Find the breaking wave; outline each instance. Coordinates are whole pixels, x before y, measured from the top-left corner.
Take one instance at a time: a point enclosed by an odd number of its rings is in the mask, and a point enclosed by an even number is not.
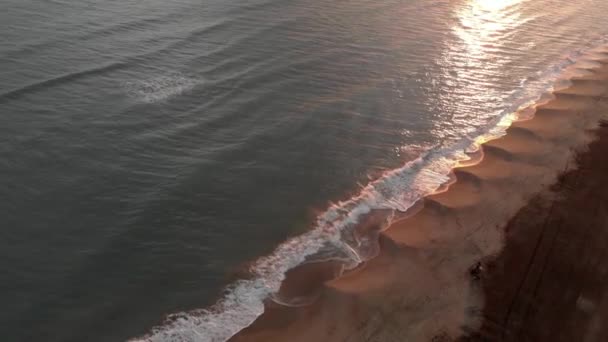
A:
[[[174,96],[187,92],[197,85],[201,83],[201,80],[185,76],[179,73],[173,73],[173,74],[158,76],[148,79],[136,81],[125,82],[123,86],[128,96],[139,102],[150,103],[160,102]]]
[[[593,53],[605,52],[606,39],[602,40],[586,48],[567,55],[558,63],[529,79],[521,82],[521,87],[510,97],[511,105],[507,107],[491,122],[447,147],[437,147],[397,169],[388,172],[378,179],[366,185],[357,196],[332,205],[317,217],[313,230],[290,239],[277,247],[272,254],[258,259],[251,268],[252,279],[236,281],[226,289],[224,297],[211,308],[172,315],[163,326],[157,327],[149,335],[132,341],[147,342],[220,342],[225,341],[250,324],[264,312],[264,301],[270,299],[278,292],[288,270],[304,263],[331,260],[342,260],[347,270],[375,256],[378,248],[377,234],[370,234],[360,230],[361,222],[380,212],[374,218],[376,232],[387,227],[397,214],[406,212],[423,197],[443,189],[451,180],[452,168],[473,158],[483,142],[502,136],[513,121],[524,118],[534,112],[533,108],[551,97],[551,92],[568,86],[571,78],[586,75],[595,65]]]

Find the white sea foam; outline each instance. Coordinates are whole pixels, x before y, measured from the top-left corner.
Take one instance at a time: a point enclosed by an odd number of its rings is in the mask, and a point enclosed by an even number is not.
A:
[[[318,217],[313,230],[282,243],[271,255],[259,259],[252,267],[253,279],[237,281],[227,288],[223,299],[211,308],[171,316],[166,324],[153,330],[149,335],[133,341],[146,342],[223,342],[250,324],[263,313],[265,300],[278,291],[287,271],[309,260],[320,251],[334,250],[338,254],[352,259],[352,266],[365,260],[367,254],[362,251],[363,243],[347,237],[363,216],[376,209],[386,209],[404,212],[420,199],[433,192],[450,179],[449,174],[458,162],[469,159],[468,153],[478,150],[481,142],[501,136],[516,117],[513,112],[530,106],[546,97],[558,84],[561,88],[571,75],[578,75],[578,69],[586,69],[590,61],[585,59],[584,51],[578,51],[567,56],[559,63],[542,72],[532,80],[522,81],[521,86],[512,96],[512,105],[507,108],[491,123],[448,147],[435,148],[400,168],[386,173],[381,177],[365,186],[358,195],[348,200],[334,204]],[[323,253],[322,258],[329,258],[327,253]],[[582,66],[575,65],[579,60]]]
[[[171,74],[157,76],[147,79],[126,82],[122,85],[128,96],[139,102],[152,103],[163,101],[171,97],[181,94],[190,90],[196,85],[201,83],[201,80],[186,76],[180,73],[169,73]]]

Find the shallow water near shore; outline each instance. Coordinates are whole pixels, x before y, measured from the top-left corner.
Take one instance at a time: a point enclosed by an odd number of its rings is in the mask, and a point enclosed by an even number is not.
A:
[[[258,319],[269,299],[296,308],[317,299],[279,290],[286,272],[304,263],[311,265],[330,260],[339,264],[328,272],[330,278],[375,257],[382,263],[379,233],[410,210],[418,200],[450,182],[452,168],[479,153],[479,142],[502,135],[513,119],[511,114],[531,103],[551,99],[550,92],[570,87],[572,77],[593,77],[592,69],[602,63],[607,5],[602,1],[565,2],[533,1],[360,1],[328,2],[141,1],[103,2],[53,2],[41,6],[29,1],[8,1],[0,18],[6,28],[0,51],[4,82],[0,83],[0,152],[2,238],[0,244],[6,271],[0,276],[6,308],[0,318],[0,334],[12,341],[114,341],[140,337],[152,341],[224,341]],[[403,233],[401,241],[424,243],[436,232],[428,229],[426,235]],[[504,169],[496,167],[479,171],[498,176]],[[481,186],[471,176],[465,186]],[[400,230],[384,232],[395,238]],[[164,323],[167,314],[178,314]]]

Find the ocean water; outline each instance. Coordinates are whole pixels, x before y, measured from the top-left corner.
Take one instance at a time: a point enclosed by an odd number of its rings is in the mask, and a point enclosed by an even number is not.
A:
[[[339,259],[346,269],[375,256],[375,234],[360,234],[357,223],[373,210],[383,209],[385,222],[410,208],[416,201],[448,181],[450,169],[488,135],[499,135],[515,110],[542,97],[554,87],[566,85],[569,77],[585,73],[587,51],[606,42],[608,2],[600,0],[439,0],[247,1],[189,0],[59,1],[5,0],[0,3],[0,199],[0,336],[7,341],[225,341],[262,313],[265,298],[293,306],[298,300],[275,295],[286,271],[304,262]]]

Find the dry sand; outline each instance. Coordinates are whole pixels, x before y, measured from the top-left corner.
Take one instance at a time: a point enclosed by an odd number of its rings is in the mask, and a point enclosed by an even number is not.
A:
[[[603,297],[608,269],[608,204],[608,129],[598,127],[608,110],[608,65],[603,64],[587,76],[573,80],[571,87],[555,92],[552,100],[535,108],[535,115],[532,119],[514,122],[503,137],[485,143],[482,147],[483,158],[454,169],[455,181],[446,189],[424,199],[416,212],[396,222],[380,234],[380,251],[377,257],[334,280],[336,265],[318,264],[292,271],[282,290],[283,294],[305,298],[303,306],[287,307],[268,302],[266,312],[248,328],[231,339],[235,342],[250,341],[499,341],[607,341],[608,300]]]
[[[482,328],[461,341],[608,341],[608,296],[603,296],[608,290],[608,123],[596,131],[599,139],[591,144],[588,152],[579,154],[576,169],[562,175],[549,194],[539,194],[511,220],[506,229],[506,245],[499,257],[484,264],[486,271],[481,274],[485,298]]]

